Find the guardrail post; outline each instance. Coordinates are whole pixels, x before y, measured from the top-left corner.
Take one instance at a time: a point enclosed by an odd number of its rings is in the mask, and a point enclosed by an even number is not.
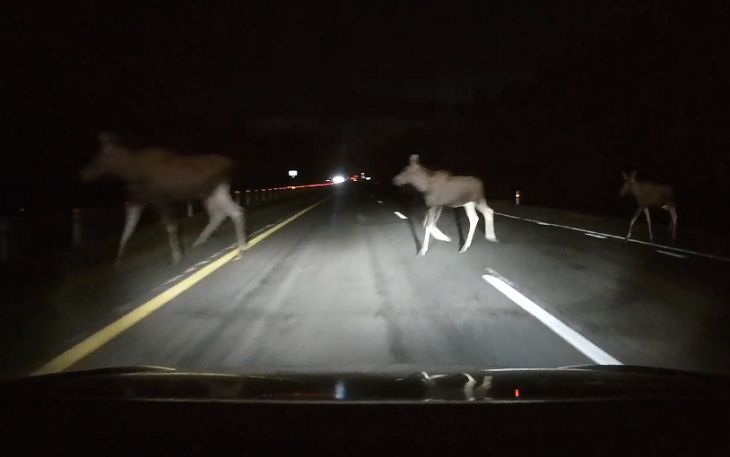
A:
[[[521,195],[519,190],[518,189],[515,193],[515,203],[516,205],[520,205],[520,199]]]
[[[241,199],[240,196],[240,191],[236,190],[234,193],[234,198],[237,205],[240,206]]]
[[[251,192],[250,190],[246,190],[245,193],[245,206],[248,207],[251,205]]]
[[[192,218],[194,214],[193,211],[193,204],[190,202],[188,202],[187,205],[187,216],[188,218]]]
[[[82,217],[80,208],[72,208],[72,245],[77,246],[81,245],[82,241],[81,224],[81,219]]]

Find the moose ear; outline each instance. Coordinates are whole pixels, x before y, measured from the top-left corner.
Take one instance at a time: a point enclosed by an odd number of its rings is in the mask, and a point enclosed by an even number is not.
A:
[[[419,155],[417,154],[412,154],[410,157],[410,163],[414,165],[419,163]]]
[[[622,171],[621,173],[624,180],[628,180],[629,178],[629,177],[625,171]]]

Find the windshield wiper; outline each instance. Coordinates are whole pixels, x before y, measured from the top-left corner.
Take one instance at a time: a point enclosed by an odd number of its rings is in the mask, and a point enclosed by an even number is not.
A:
[[[624,366],[583,366],[554,369],[496,369],[457,373],[419,372],[402,375],[370,373],[334,374],[301,374],[289,373],[253,375],[179,372],[171,368],[150,366],[109,368],[54,374],[0,382],[0,394],[9,397],[95,399],[102,398],[176,400],[181,399],[287,401],[311,400],[322,401],[479,401],[486,402],[539,400],[546,401],[631,399],[644,398],[730,398],[730,381],[726,378],[674,370]]]

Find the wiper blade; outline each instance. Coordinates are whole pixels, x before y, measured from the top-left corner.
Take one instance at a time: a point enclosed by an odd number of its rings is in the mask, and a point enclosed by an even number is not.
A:
[[[565,370],[588,370],[598,372],[624,373],[653,375],[657,376],[662,375],[671,376],[708,377],[717,377],[721,375],[708,373],[683,370],[668,368],[643,366],[639,365],[609,365],[589,364],[587,365],[577,365],[565,366],[558,368]]]
[[[362,373],[348,374],[290,374],[240,375],[209,373],[186,373],[163,367],[123,367],[39,376],[0,384],[0,394],[8,398],[71,398],[75,400],[107,398],[121,399],[190,400],[319,401],[475,401],[489,402],[508,401],[552,401],[673,398],[712,398],[716,400],[730,400],[730,380],[723,378],[669,370],[627,367],[579,366],[560,369],[502,369],[455,373],[421,372],[404,375]]]
[[[81,376],[92,377],[98,375],[132,374],[137,373],[169,373],[176,372],[176,369],[169,367],[149,365],[140,365],[138,366],[131,366],[109,367],[89,369],[80,370],[76,370],[68,372],[56,373],[41,376]]]

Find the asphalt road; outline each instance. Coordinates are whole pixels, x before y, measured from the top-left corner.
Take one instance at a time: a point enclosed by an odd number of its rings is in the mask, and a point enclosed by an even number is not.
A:
[[[728,308],[730,262],[645,244],[629,243],[598,233],[594,222],[589,236],[578,227],[558,224],[559,212],[547,226],[529,218],[531,209],[501,202],[493,205],[500,214],[494,219],[499,244],[485,241],[481,221],[471,248],[464,254],[457,253],[468,224],[462,210],[444,210],[438,226],[454,240],[450,243],[433,240],[427,256],[416,256],[423,233],[423,209],[416,198],[394,193],[382,194],[374,187],[351,183],[281,207],[262,217],[260,234],[314,203],[314,207],[271,233],[237,259],[226,263],[118,334],[72,364],[69,369],[138,365],[158,365],[198,371],[252,372],[273,371],[350,371],[388,369],[394,367],[446,368],[463,366],[492,368],[547,367],[597,363],[614,363],[677,368],[730,374],[730,312]],[[73,346],[176,284],[181,284],[202,268],[194,257],[185,269],[172,276],[168,266],[155,267],[172,277],[141,291],[137,299],[104,299],[104,288],[94,296],[98,316],[75,333],[60,313],[45,329],[61,336],[54,347],[32,357],[37,366]],[[210,257],[222,256],[227,242],[221,240]],[[73,307],[64,308],[69,320],[75,320]]]

